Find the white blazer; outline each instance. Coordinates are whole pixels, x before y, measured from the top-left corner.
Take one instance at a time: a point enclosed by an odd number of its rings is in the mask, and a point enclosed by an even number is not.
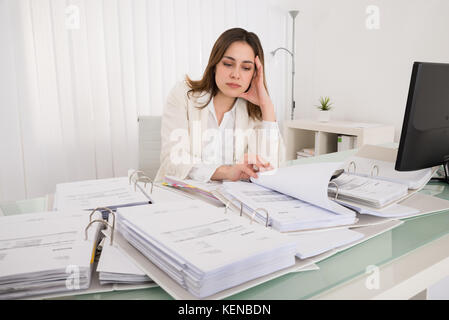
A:
[[[180,179],[185,179],[188,175],[194,164],[199,162],[202,157],[202,138],[208,123],[209,111],[207,107],[199,108],[209,101],[210,93],[205,92],[200,94],[194,93],[188,97],[187,92],[191,89],[185,81],[179,81],[168,95],[163,112],[161,128],[161,153],[160,157],[161,165],[154,181],[161,181],[167,175],[174,176]],[[258,129],[262,129],[262,121],[254,120],[248,116],[247,101],[239,97],[234,106],[236,108],[235,133],[239,132],[244,134],[235,134],[234,153],[234,164],[243,159],[245,153],[257,154],[269,162],[273,167],[277,167],[285,160],[285,148],[279,131],[270,141],[271,145],[261,146],[268,141],[261,139]]]

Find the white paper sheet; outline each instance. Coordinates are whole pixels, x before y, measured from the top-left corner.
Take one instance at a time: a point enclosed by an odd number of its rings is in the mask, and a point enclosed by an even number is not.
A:
[[[353,156],[345,161],[345,169],[352,173],[354,170],[353,165],[349,165],[352,160],[356,165],[355,173],[364,176],[370,176],[373,174],[377,179],[399,183],[407,185],[409,189],[417,190],[429,181],[432,175],[432,168],[413,171],[399,171],[395,170],[395,162],[391,161],[384,161],[357,156]],[[379,169],[372,169],[375,164]]]
[[[251,181],[262,186],[275,190],[279,192],[293,197],[339,214],[344,214],[354,216],[354,212],[332,201],[328,197],[328,184],[334,172],[338,169],[342,167],[342,163],[329,162],[327,163],[318,163],[294,165],[277,169],[274,173],[270,172],[260,173],[258,179],[251,178]]]
[[[98,230],[101,224],[94,224],[88,231],[88,239],[85,240],[84,231],[89,221],[89,216],[84,212],[52,212],[34,213],[2,217],[0,219],[0,297],[3,293],[5,298],[17,297],[44,292],[58,290],[67,290],[65,282],[72,272],[78,272],[80,288],[87,288],[90,280],[90,268],[93,258]],[[99,218],[99,214],[95,214],[93,218]]]
[[[238,201],[243,202],[245,207],[249,207],[253,211],[262,208],[268,211],[269,217],[269,223],[277,230],[283,232],[293,231],[351,224],[355,222],[355,216],[339,215],[295,198],[261,186],[254,183],[244,182],[224,182],[222,194],[228,193]],[[256,211],[256,217],[260,216],[260,220],[266,221],[266,216],[264,212]]]
[[[308,258],[351,243],[356,241],[364,237],[364,234],[345,228],[339,229],[324,230],[309,232],[304,232],[288,233],[287,236],[295,240],[297,244],[297,256],[302,259]]]
[[[345,199],[379,208],[387,204],[400,199],[408,194],[408,189],[406,185],[393,182],[374,179],[351,174],[343,173],[337,178],[331,181],[338,185],[338,198]],[[328,188],[334,192],[337,189],[332,183]]]
[[[380,217],[389,218],[398,218],[405,217],[418,214],[421,210],[400,204],[393,204],[384,208],[378,210],[358,207],[357,208],[356,204],[351,204],[345,203],[344,205],[348,206],[359,212],[361,214],[366,214]]]
[[[136,247],[176,281],[198,297],[205,297],[225,289],[284,268],[294,265],[295,243],[279,233],[257,224],[250,224],[248,220],[235,215],[224,214],[224,209],[211,206],[198,201],[189,201],[184,204],[140,206],[118,209],[118,230]]]
[[[134,190],[134,186],[130,184],[128,177],[120,177],[118,178],[81,181],[76,182],[57,184],[56,189],[55,209],[59,211],[74,210],[80,210],[93,209],[99,207],[114,207],[135,204],[143,204],[148,203],[151,199],[139,189]]]

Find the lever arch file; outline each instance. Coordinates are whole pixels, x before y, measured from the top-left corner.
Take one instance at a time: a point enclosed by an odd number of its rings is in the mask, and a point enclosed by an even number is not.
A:
[[[287,269],[297,269],[312,263],[304,260],[298,266],[295,261],[296,243],[275,231],[231,213],[224,213],[224,208],[218,208],[196,201],[174,205],[119,208],[117,212],[117,231],[118,244],[127,251],[130,244],[140,252],[153,266],[148,275],[162,287],[179,298],[205,298],[239,285]],[[161,271],[165,273],[164,280],[160,281]],[[175,293],[169,287],[176,287]],[[159,270],[156,274],[154,267]]]
[[[240,213],[252,217],[261,223],[272,227],[281,232],[286,232],[306,230],[351,225],[355,223],[357,219],[353,213],[347,214],[337,214],[330,211],[292,197],[253,183],[241,182],[224,182],[222,187],[213,192],[225,205]]]
[[[119,207],[127,206],[142,205],[152,203],[151,194],[153,190],[153,182],[141,171],[130,170],[127,177],[123,177],[104,179],[90,180],[75,182],[57,184],[56,189],[54,205],[54,209],[59,211],[72,210],[91,210],[98,207],[107,207],[113,210]],[[152,187],[146,188],[147,184]]]
[[[111,245],[106,237],[102,239],[101,248],[101,253],[96,270],[98,273],[99,280],[101,285],[110,284],[146,284],[155,283],[114,245]],[[112,237],[114,233],[110,233]]]
[[[395,202],[408,195],[408,188],[406,185],[372,178],[343,173],[337,178],[333,180],[329,187],[329,195],[335,197],[335,199],[351,201],[355,203],[365,204],[374,208],[380,208]]]
[[[304,244],[304,239],[309,237],[291,233],[283,234],[259,224],[255,225],[255,233],[250,233],[254,221],[223,208],[218,208],[198,202],[192,202],[173,206],[160,206],[156,205],[117,209],[117,229],[114,237],[116,245],[165,291],[176,299],[222,299],[283,275],[293,272],[312,270],[316,269],[315,263],[336,253],[400,225],[402,221],[392,220],[377,225],[358,228],[354,231],[332,230],[332,238],[315,245]],[[258,246],[250,241],[241,241],[241,238],[251,234],[255,236],[264,234]],[[196,221],[194,208],[206,217]],[[216,243],[211,239],[215,234],[218,238]],[[294,258],[292,265],[291,254],[301,258]],[[163,221],[170,221],[170,229]],[[291,251],[291,245],[296,246],[295,250]],[[174,221],[175,215],[181,219]],[[232,225],[231,220],[238,224]]]
[[[0,217],[0,299],[13,299],[52,293],[82,290],[89,287],[91,279],[91,272],[100,226],[106,223],[100,219],[99,212],[89,215],[82,211],[75,211],[71,212],[46,212]]]
[[[431,178],[437,168],[431,168],[413,171],[399,171],[395,170],[395,165],[397,154],[397,149],[371,145],[364,145],[356,154],[345,161],[344,167],[347,173],[355,175],[377,179],[406,185],[409,190],[417,190],[423,187]]]
[[[395,171],[394,167],[397,153],[397,149],[369,145],[365,145],[352,157],[347,160],[344,165],[345,173],[333,180],[329,185],[329,195],[338,199],[340,203],[345,203],[351,206],[356,207],[360,205],[370,207],[374,211],[387,208],[400,202],[413,195],[423,187],[431,178],[437,168],[430,168],[416,171],[404,172]]]

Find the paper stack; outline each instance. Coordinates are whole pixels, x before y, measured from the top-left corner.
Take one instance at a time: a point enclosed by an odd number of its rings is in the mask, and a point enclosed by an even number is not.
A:
[[[339,152],[357,148],[357,137],[355,136],[342,135],[338,135],[337,140],[337,152]]]
[[[268,225],[281,232],[285,232],[332,227],[354,224],[355,220],[354,214],[338,214],[292,197],[256,184],[247,182],[224,182],[222,187],[217,192],[217,196],[221,195],[224,203],[228,205],[232,203],[238,212],[243,204],[243,213],[249,216],[253,216],[260,224],[266,225],[268,220]]]
[[[305,148],[300,151],[297,152],[297,159],[306,158],[314,157],[315,156],[315,152],[314,148]]]
[[[408,194],[408,187],[407,185],[366,177],[343,173],[337,178],[332,180],[338,187],[338,199],[351,201],[355,203],[364,204],[372,207],[379,208],[392,203],[400,199]],[[330,195],[335,195],[337,192],[337,187],[331,183],[329,186],[329,191]]]
[[[151,197],[137,184],[135,190],[133,185],[129,183],[129,177],[118,177],[120,178],[101,179],[57,184],[56,187],[54,209],[59,211],[70,210],[91,210],[100,207],[107,207],[113,210],[118,207],[140,205],[151,203]]]
[[[381,153],[382,151],[381,147],[367,145],[362,148],[359,153],[347,160],[345,166],[350,173],[366,177],[370,177],[374,175],[375,179],[393,182],[407,185],[408,189],[412,190],[416,190],[421,188],[428,183],[432,176],[434,169],[430,168],[413,171],[399,171],[395,170],[395,160],[389,161],[374,159],[369,159],[364,156],[364,152]],[[392,158],[396,159],[396,155],[397,150],[391,150]],[[349,164],[354,162],[354,166]]]
[[[88,240],[85,240],[84,231],[89,222],[89,215],[84,212],[63,213],[59,212],[45,212],[1,217],[0,218],[0,299],[13,299],[42,294],[85,289],[89,288],[91,276],[91,266],[93,262],[99,230],[101,224],[95,223],[88,231]]]
[[[111,283],[130,284],[140,284],[154,282],[115,246],[109,244],[109,239],[102,239],[108,241],[103,241],[101,255],[97,267],[97,272],[99,272],[99,280],[102,285]]]
[[[224,214],[224,209],[211,206],[198,201],[191,201],[184,204],[162,205],[154,204],[150,206],[141,207],[121,208],[117,210],[117,229],[125,239],[181,286],[196,297],[202,298],[251,280],[291,266],[295,265],[296,243],[285,236],[258,224],[250,224],[248,220],[233,214]]]
[[[339,228],[337,229],[323,230],[304,232],[298,232],[288,233],[287,236],[295,240],[297,244],[297,252],[296,256],[301,259],[304,259],[319,255],[333,249],[353,243],[363,238],[364,234],[345,228]]]

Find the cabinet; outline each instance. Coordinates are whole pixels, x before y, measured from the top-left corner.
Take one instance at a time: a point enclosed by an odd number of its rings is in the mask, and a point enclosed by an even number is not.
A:
[[[302,119],[302,120],[285,121],[284,126],[284,130],[283,135],[286,147],[286,160],[291,160],[296,159],[296,152],[304,148],[314,148],[316,155],[337,152],[337,143],[338,135],[345,135],[357,137],[357,149],[366,144],[377,144],[390,143],[394,141],[394,136],[395,130],[394,126],[381,124],[341,121],[320,122],[315,120]]]

